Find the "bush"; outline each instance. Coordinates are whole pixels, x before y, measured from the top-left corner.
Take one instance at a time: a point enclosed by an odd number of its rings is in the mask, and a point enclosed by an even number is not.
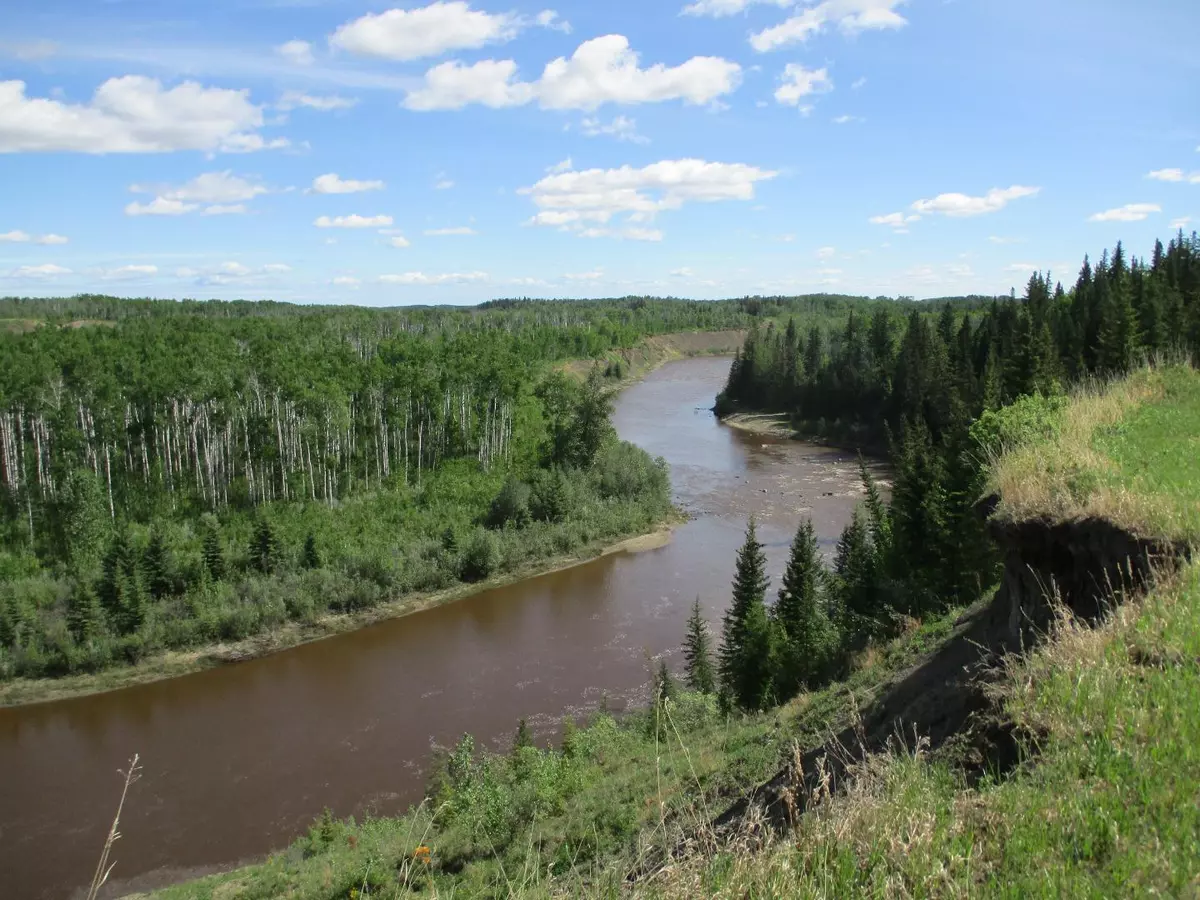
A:
[[[477,529],[468,540],[462,554],[461,568],[461,576],[464,581],[480,581],[486,578],[496,570],[500,560],[499,546],[495,535],[484,529]]]
[[[491,528],[499,528],[509,525],[521,528],[531,520],[530,507],[531,492],[529,485],[514,476],[510,476],[506,481],[492,503],[485,523]]]
[[[610,443],[597,458],[594,470],[601,496],[606,499],[665,501],[668,495],[669,483],[665,461],[652,459],[645,451],[626,441]]]
[[[567,473],[558,466],[548,470],[538,469],[531,480],[531,493],[529,507],[532,518],[539,521],[556,523],[564,520],[576,508],[578,501],[576,488]]]
[[[985,457],[995,456],[1003,451],[1054,437],[1061,426],[1062,414],[1068,402],[1066,397],[1062,395],[1047,397],[1036,394],[1023,396],[1010,405],[998,410],[987,410],[971,425],[970,434],[975,445]]]

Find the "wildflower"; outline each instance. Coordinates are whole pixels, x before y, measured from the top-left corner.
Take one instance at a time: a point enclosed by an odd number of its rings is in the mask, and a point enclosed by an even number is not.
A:
[[[431,862],[431,853],[430,848],[426,845],[420,845],[415,849],[413,856],[416,861],[429,865]]]

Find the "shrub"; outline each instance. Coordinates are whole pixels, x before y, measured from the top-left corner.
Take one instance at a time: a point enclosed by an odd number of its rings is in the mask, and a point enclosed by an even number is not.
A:
[[[669,482],[665,461],[653,459],[643,450],[630,443],[622,441],[609,444],[596,459],[595,470],[600,495],[606,499],[641,500],[646,499],[665,500],[668,494]]]
[[[485,579],[495,571],[500,561],[499,545],[495,535],[484,529],[477,529],[467,541],[462,554],[462,578],[466,581],[479,581]]]
[[[521,527],[530,522],[530,501],[531,493],[529,485],[514,476],[510,476],[492,502],[486,521],[489,528],[499,528],[509,525]]]

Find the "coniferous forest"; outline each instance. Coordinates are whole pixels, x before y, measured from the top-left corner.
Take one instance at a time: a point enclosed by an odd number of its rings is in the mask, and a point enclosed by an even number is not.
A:
[[[728,704],[758,710],[845,675],[855,653],[871,642],[892,637],[910,623],[974,601],[996,581],[999,561],[985,531],[981,509],[985,462],[1010,440],[1048,427],[1067,387],[1090,377],[1116,377],[1147,360],[1200,358],[1200,239],[1180,233],[1165,246],[1157,241],[1149,259],[1129,257],[1120,242],[1094,264],[1087,258],[1069,290],[1045,273],[1032,274],[1024,294],[974,306],[952,303],[913,306],[904,316],[882,305],[868,314],[851,309],[840,330],[801,329],[795,320],[752,329],[734,363],[716,408],[723,414],[749,410],[785,413],[800,432],[828,437],[846,446],[883,450],[895,466],[890,503],[862,467],[866,503],[842,532],[831,570],[819,558],[810,521],[800,524],[775,603],[769,603],[764,554],[751,521],[738,558],[731,603],[724,619],[719,661],[721,695]]]

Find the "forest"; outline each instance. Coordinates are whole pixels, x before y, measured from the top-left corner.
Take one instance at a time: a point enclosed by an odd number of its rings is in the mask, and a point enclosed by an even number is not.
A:
[[[1040,272],[1032,275],[1023,296],[994,300],[973,309],[950,303],[935,304],[933,313],[916,306],[901,320],[882,307],[867,315],[852,309],[838,332],[769,323],[750,331],[716,406],[722,414],[748,410],[785,413],[799,432],[830,437],[846,446],[885,448],[896,472],[888,503],[862,467],[866,501],[840,536],[831,570],[821,560],[810,521],[800,524],[775,603],[767,603],[766,560],[751,520],[737,562],[737,572],[715,660],[697,613],[687,635],[688,681],[694,689],[716,689],[727,706],[761,710],[845,676],[854,654],[870,643],[899,635],[914,623],[976,600],[997,578],[999,561],[985,531],[981,507],[986,462],[1015,440],[1052,429],[1067,387],[1086,379],[1116,377],[1147,361],[1185,361],[1200,358],[1200,239],[1180,233],[1165,246],[1157,240],[1149,258],[1128,257],[1121,243],[1093,264],[1087,257],[1069,290]]]

